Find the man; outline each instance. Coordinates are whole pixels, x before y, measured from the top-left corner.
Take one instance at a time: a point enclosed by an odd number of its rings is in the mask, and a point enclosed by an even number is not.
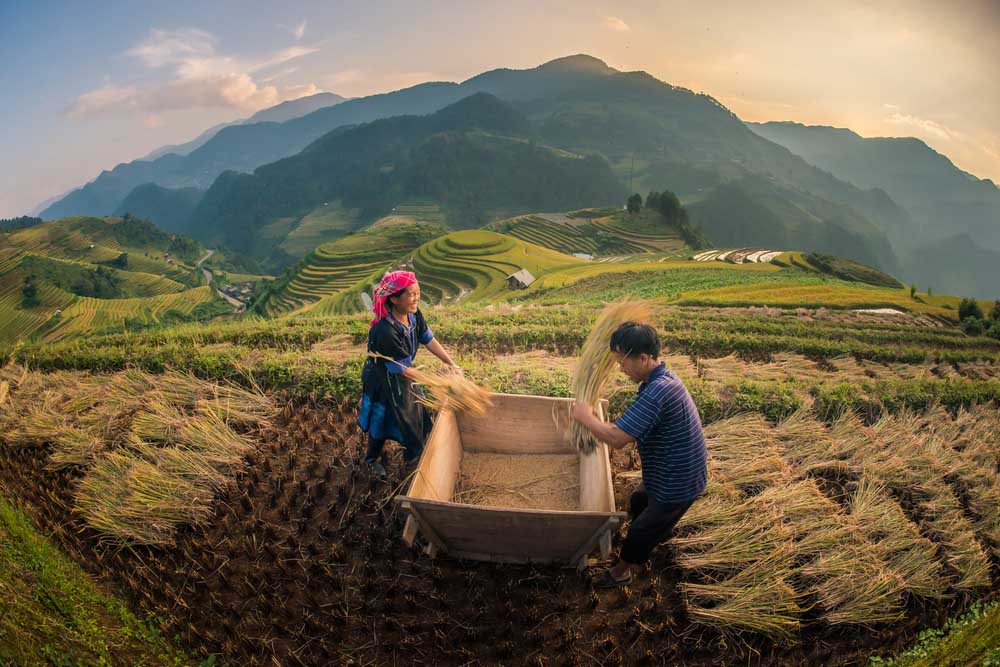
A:
[[[707,480],[707,456],[701,422],[697,408],[681,380],[658,360],[660,345],[658,335],[652,326],[627,321],[611,335],[610,348],[623,372],[632,380],[640,383],[636,400],[613,424],[600,421],[589,406],[578,403],[573,406],[573,417],[594,434],[597,439],[616,449],[636,443],[642,466],[642,482],[630,497],[631,524],[618,561],[594,583],[598,588],[612,588],[628,584],[650,556],[653,549],[670,536],[676,524],[705,488]]]

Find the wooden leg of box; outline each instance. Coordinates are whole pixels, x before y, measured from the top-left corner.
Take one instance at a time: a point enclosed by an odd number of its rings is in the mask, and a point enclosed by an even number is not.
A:
[[[610,527],[599,537],[599,545],[602,559],[606,560],[611,556],[612,540],[612,531]]]
[[[402,534],[402,538],[404,542],[408,547],[412,547],[418,532],[418,524],[412,515],[407,517],[404,529]]]
[[[570,560],[570,562],[586,561],[586,557],[603,536],[610,528],[614,524],[613,520],[609,518],[601,524],[601,525],[586,541],[583,545]]]
[[[430,556],[435,556],[439,550],[448,550],[443,541],[437,533],[431,526],[431,524],[422,517],[420,512],[416,507],[411,504],[408,509],[411,513],[411,518],[415,518],[419,524],[420,530],[427,539],[429,543],[428,548],[424,551]]]

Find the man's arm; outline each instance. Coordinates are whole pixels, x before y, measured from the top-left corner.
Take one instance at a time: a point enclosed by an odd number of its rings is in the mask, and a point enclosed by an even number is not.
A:
[[[601,421],[594,413],[591,407],[582,403],[574,403],[572,410],[572,416],[593,434],[599,441],[604,442],[615,449],[620,449],[635,442],[635,438],[619,428],[614,424]]]

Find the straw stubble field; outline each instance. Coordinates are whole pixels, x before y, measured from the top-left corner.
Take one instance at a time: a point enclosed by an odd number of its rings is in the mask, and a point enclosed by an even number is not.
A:
[[[175,372],[160,376],[130,371],[106,377],[71,373],[44,374],[8,366],[0,489],[17,500],[75,559],[123,589],[134,602],[199,651],[217,653],[235,664],[321,664],[365,659],[376,663],[463,664],[474,658],[492,664],[625,664],[682,661],[686,664],[855,664],[874,652],[902,645],[922,625],[937,622],[993,590],[1000,546],[1000,490],[997,485],[999,419],[995,407],[896,413],[867,424],[850,415],[824,423],[805,408],[776,423],[756,414],[736,414],[707,426],[712,485],[683,521],[670,545],[657,551],[648,573],[627,590],[597,594],[589,577],[554,567],[507,566],[427,559],[403,546],[391,495],[405,484],[401,463],[392,458],[388,485],[373,484],[361,470],[362,442],[351,405],[277,404],[276,398]],[[613,455],[618,505],[625,508],[638,465],[633,451]],[[481,492],[493,490],[482,476],[472,487]]]

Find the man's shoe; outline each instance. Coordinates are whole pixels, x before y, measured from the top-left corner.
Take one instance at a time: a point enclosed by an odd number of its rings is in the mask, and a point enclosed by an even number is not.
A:
[[[632,573],[630,572],[624,577],[620,579],[614,577],[610,570],[606,570],[602,574],[594,583],[594,587],[598,589],[611,589],[625,586],[631,583],[633,579]]]

